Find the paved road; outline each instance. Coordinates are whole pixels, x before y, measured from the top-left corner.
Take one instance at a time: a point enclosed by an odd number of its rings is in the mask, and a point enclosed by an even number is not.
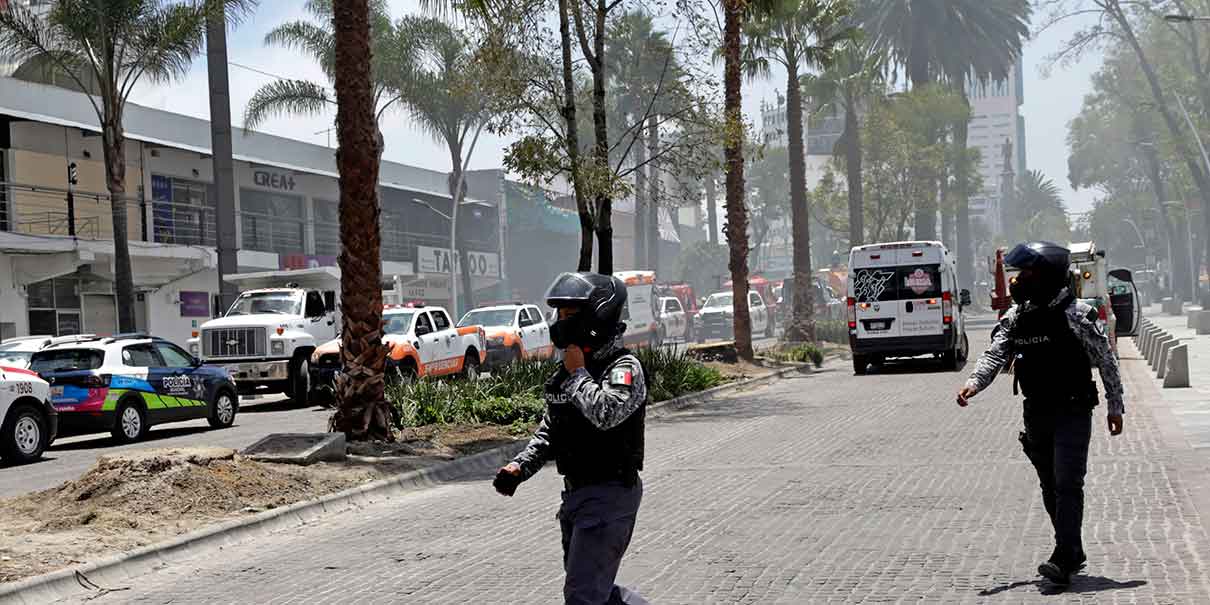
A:
[[[886,368],[886,372],[858,378],[838,365],[649,423],[645,497],[631,550],[621,570],[621,582],[638,587],[655,603],[971,602],[1049,602],[1051,590],[1035,580],[1035,566],[1051,547],[1033,472],[1016,444],[1020,408],[1003,380],[963,411],[954,405],[952,394],[964,377],[922,364]],[[473,477],[366,507],[362,510],[197,556],[130,580],[129,590],[110,593],[92,603],[560,603],[560,554],[555,513],[561,483],[549,467],[508,499],[493,494],[487,478]],[[1104,409],[1098,408],[1087,493],[1086,545],[1091,558],[1088,576],[1080,577],[1065,602],[1210,603],[1210,542],[1196,508],[1198,489],[1208,485],[1200,452],[1169,438],[1175,422],[1159,402],[1156,388],[1131,360],[1127,433],[1111,441],[1102,428]],[[986,331],[971,335],[976,352],[986,345]]]
[[[243,400],[234,425],[228,429],[212,430],[205,419],[152,427],[147,441],[121,446],[115,445],[107,433],[74,437],[56,441],[40,462],[21,466],[0,466],[0,498],[48,488],[77,477],[94,464],[98,456],[130,449],[142,449],[151,447],[214,446],[244,448],[271,432],[316,432],[326,430],[326,423],[331,412],[318,407],[300,408],[282,397],[262,398],[255,400]]]

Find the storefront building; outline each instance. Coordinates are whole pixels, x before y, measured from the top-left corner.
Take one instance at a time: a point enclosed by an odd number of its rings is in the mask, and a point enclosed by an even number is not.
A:
[[[106,187],[101,141],[92,108],[85,96],[64,89],[0,78],[0,338],[29,334],[111,333],[116,330],[112,261],[113,212]],[[217,312],[212,297],[218,290],[215,252],[217,217],[208,121],[128,104],[126,112],[126,224],[138,297],[136,313],[140,330],[183,341],[194,325]],[[336,265],[339,252],[339,194],[333,149],[236,128],[234,132],[238,264],[241,272]],[[430,304],[449,304],[450,200],[447,174],[383,161],[380,194],[384,287],[408,290]],[[501,256],[502,213],[498,204],[470,199],[459,208],[460,245],[468,251],[475,292],[494,297],[506,275]]]

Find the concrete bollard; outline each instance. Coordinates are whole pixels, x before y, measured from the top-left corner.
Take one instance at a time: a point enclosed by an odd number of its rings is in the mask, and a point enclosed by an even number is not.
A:
[[[1149,326],[1144,330],[1139,347],[1139,351],[1145,356],[1148,348],[1152,340],[1158,331],[1158,327],[1153,324]]]
[[[1164,344],[1173,340],[1175,338],[1165,332],[1155,340],[1150,348],[1149,352],[1148,361],[1150,366],[1153,370],[1158,368],[1159,358],[1159,353]]]
[[[1201,310],[1196,313],[1197,320],[1194,327],[1197,335],[1210,335],[1210,310]]]
[[[1169,351],[1180,344],[1180,339],[1174,339],[1163,342],[1160,346],[1157,357],[1156,372],[1156,378],[1161,379],[1165,377]]]
[[[1166,365],[1167,372],[1163,379],[1163,388],[1186,388],[1190,387],[1188,348],[1188,344],[1183,344],[1173,347],[1169,350]]]

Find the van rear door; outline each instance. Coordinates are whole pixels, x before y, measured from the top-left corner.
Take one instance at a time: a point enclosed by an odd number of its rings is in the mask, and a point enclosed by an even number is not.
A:
[[[856,308],[857,339],[891,338],[901,336],[900,307],[898,303],[897,256],[894,250],[876,250],[854,250],[852,254],[852,273],[850,277],[850,292],[854,299]]]
[[[929,259],[926,251],[906,249],[898,251],[899,259],[896,278],[899,297],[900,336],[907,337],[943,334],[945,325],[943,319],[942,302],[945,289],[942,267],[937,258]]]

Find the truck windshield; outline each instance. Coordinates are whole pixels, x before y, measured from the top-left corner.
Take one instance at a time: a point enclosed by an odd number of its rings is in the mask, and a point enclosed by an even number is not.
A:
[[[729,293],[712,294],[705,302],[703,308],[733,307],[733,294]]]
[[[414,312],[399,312],[384,314],[384,332],[387,334],[407,334],[410,328]]]
[[[226,316],[232,316],[256,314],[302,315],[301,298],[292,292],[255,292],[241,295],[227,312]]]
[[[458,323],[459,327],[474,325],[487,326],[512,326],[516,315],[516,311],[512,309],[506,309],[504,310],[478,310],[467,313]]]

